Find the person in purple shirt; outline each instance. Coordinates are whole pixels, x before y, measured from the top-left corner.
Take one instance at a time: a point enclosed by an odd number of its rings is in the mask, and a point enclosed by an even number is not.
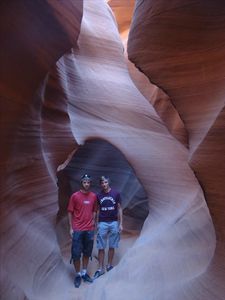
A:
[[[109,245],[108,254],[108,263],[105,270],[110,271],[113,267],[112,263],[114,255],[115,248],[118,248],[120,237],[120,233],[123,229],[122,224],[123,219],[122,216],[122,211],[120,194],[116,190],[111,189],[110,184],[109,178],[103,175],[100,179],[100,183],[102,190],[97,196],[97,210],[98,222],[97,239],[98,257],[99,265],[97,270],[94,275],[94,280],[105,273],[104,266],[105,251],[107,244],[107,240]]]

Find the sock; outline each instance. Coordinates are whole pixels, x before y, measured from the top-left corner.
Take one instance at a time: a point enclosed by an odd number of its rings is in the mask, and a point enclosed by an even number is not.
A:
[[[76,275],[77,276],[81,276],[81,272],[77,272]]]
[[[82,270],[82,275],[85,275],[87,272],[87,270],[85,269]]]
[[[104,273],[104,267],[103,268],[99,268],[97,271],[101,272],[99,273]]]

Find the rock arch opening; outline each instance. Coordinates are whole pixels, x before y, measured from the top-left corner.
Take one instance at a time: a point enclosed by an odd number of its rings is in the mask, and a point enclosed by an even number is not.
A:
[[[89,174],[93,177],[92,187],[92,191],[99,192],[99,177],[104,174],[110,177],[113,187],[120,191],[122,199],[122,204],[124,211],[124,215],[126,220],[127,230],[141,230],[142,225],[148,214],[148,205],[147,196],[143,187],[137,178],[134,171],[122,153],[118,149],[108,142],[100,139],[96,139],[92,140],[88,140],[83,146],[80,146],[71,159],[67,166],[56,175],[58,176],[59,206],[58,217],[60,218],[66,215],[66,209],[70,195],[76,190],[79,190],[80,186],[80,178],[84,172]]]
[[[104,175],[110,176],[111,181],[111,186],[120,192],[122,200],[124,226],[124,231],[121,237],[122,247],[118,251],[115,257],[115,263],[118,263],[121,256],[126,252],[126,248],[129,248],[141,231],[142,226],[148,214],[148,201],[146,192],[136,176],[134,171],[122,153],[115,147],[107,141],[99,139],[93,139],[87,141],[76,150],[68,164],[57,173],[58,185],[58,202],[59,208],[57,217],[58,223],[58,240],[65,260],[69,261],[70,249],[70,245],[67,212],[67,207],[69,199],[72,193],[80,188],[80,178],[84,173],[88,173],[92,178],[92,190],[97,193],[100,189],[99,184],[99,176]],[[93,253],[93,257],[97,259],[97,251],[94,245]],[[132,236],[132,240],[127,242],[128,236]],[[92,268],[98,263],[95,261]],[[125,242],[122,241],[125,237]]]

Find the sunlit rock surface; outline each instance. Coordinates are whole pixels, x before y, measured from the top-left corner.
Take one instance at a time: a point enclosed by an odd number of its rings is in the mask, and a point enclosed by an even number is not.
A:
[[[181,1],[178,9],[174,0],[169,8],[167,1],[137,1],[129,42],[128,53],[133,62],[148,76],[149,80],[160,87],[168,98],[175,104],[176,95],[169,91],[167,80],[182,99],[182,106],[173,106],[180,119],[172,125],[179,128],[180,135],[173,134],[165,119],[153,108],[152,103],[139,87],[141,80],[131,79],[115,19],[105,1],[84,1],[82,22],[82,1],[65,1],[59,16],[58,2],[48,1],[42,8],[40,3],[20,2],[18,18],[12,18],[19,30],[22,21],[37,16],[38,24],[33,21],[34,27],[41,29],[40,41],[44,43],[43,53],[36,48],[35,29],[26,26],[14,35],[18,40],[22,33],[28,33],[20,41],[27,41],[20,51],[13,48],[15,62],[4,59],[10,44],[4,44],[5,52],[0,56],[5,68],[1,76],[1,94],[2,102],[1,129],[4,149],[1,153],[1,290],[3,299],[74,299],[79,300],[162,299],[223,299],[224,257],[224,221],[222,217],[224,193],[223,181],[224,171],[221,161],[224,145],[224,116],[222,112],[224,95],[222,82],[224,66],[222,56],[218,73],[213,72],[213,62],[204,65],[210,72],[209,80],[204,72],[206,88],[214,91],[214,100],[208,105],[210,98],[202,96],[198,107],[195,97],[191,102],[189,96],[203,92],[197,84],[195,69],[188,68],[182,79],[176,67],[181,42],[195,34],[201,37],[202,27],[190,27],[188,32],[179,26],[179,20],[185,19],[189,25],[198,11],[192,2]],[[79,159],[79,144],[84,145],[90,139],[101,139],[116,147],[133,169],[147,196],[149,214],[138,238],[124,234],[116,259],[117,267],[89,286],[84,284],[78,290],[73,287],[73,269],[69,262],[69,245],[68,226],[66,218],[62,218],[55,224],[57,214],[66,207],[65,201],[72,191],[64,172],[69,167],[71,158]],[[224,14],[219,2],[206,8],[198,1],[199,11],[204,15],[193,20],[204,20],[206,35],[214,36],[214,42],[222,47],[223,29],[213,35],[212,16],[217,16],[214,20],[224,20]],[[150,21],[152,15],[164,18],[162,12],[168,13],[165,18],[165,28],[171,32],[161,32],[162,40],[145,43],[144,37],[157,36],[154,30],[163,30],[161,20],[154,19],[152,27],[140,28]],[[174,76],[165,75],[162,64],[163,55],[168,55],[168,49],[162,44],[172,33],[176,35],[170,49],[174,54],[174,64],[167,64],[166,70]],[[25,49],[39,58],[34,66],[29,60],[23,74],[19,73],[22,58],[29,57]],[[13,6],[3,5],[4,24],[10,24],[11,14],[16,15]],[[198,45],[201,59],[208,58],[206,37],[202,36]],[[97,174],[101,172],[94,158],[89,166]],[[188,92],[179,88],[183,81],[189,83]],[[186,129],[189,134],[189,149],[184,145]],[[38,12],[46,12],[46,8],[54,13],[46,18]],[[59,181],[63,185],[65,193],[58,195]],[[12,28],[4,25],[2,39]],[[193,56],[187,56],[194,67],[196,63],[193,49]],[[56,44],[50,44],[48,34],[56,39]],[[92,273],[96,264],[96,259],[89,264]],[[113,163],[109,162],[109,174],[113,174]],[[214,52],[222,55],[221,48],[214,47]],[[181,17],[182,7],[186,13],[186,19]],[[214,222],[219,242],[215,241]],[[62,30],[68,34],[62,36],[58,33]],[[49,26],[40,27],[45,20]],[[206,122],[207,128],[203,126],[202,119]],[[71,189],[67,194],[65,186]],[[150,68],[152,59],[154,68]],[[81,168],[86,167],[82,162]]]
[[[128,69],[131,77],[135,84],[139,90],[143,95],[153,106],[156,111],[160,117],[164,122],[171,134],[187,147],[188,145],[188,141],[187,132],[183,123],[178,113],[170,99],[168,95],[159,87],[150,82],[151,79],[147,77],[134,66],[131,61],[127,59]],[[118,24],[118,28],[120,35],[124,48],[125,55],[127,58],[127,44],[129,31],[135,4],[135,0],[109,0],[108,3],[112,9],[115,15]]]

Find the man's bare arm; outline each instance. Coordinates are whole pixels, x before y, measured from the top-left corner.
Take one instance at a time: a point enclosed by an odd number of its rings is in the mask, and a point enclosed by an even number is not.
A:
[[[69,227],[70,227],[69,231],[71,238],[73,235],[72,220],[72,213],[70,212],[68,212]]]
[[[94,213],[94,218],[95,226],[95,230],[97,230],[98,221],[99,213],[99,208],[97,205],[97,208],[95,212]]]
[[[118,203],[119,218],[119,228],[121,232],[123,229],[123,211],[120,203]]]

